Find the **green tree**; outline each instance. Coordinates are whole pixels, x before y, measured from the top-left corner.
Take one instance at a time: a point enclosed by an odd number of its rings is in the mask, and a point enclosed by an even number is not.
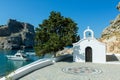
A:
[[[55,56],[56,51],[64,49],[62,48],[69,45],[73,45],[71,44],[79,40],[79,36],[77,34],[78,28],[76,23],[70,18],[63,17],[60,13],[61,12],[58,12],[52,11],[50,14],[49,18],[44,20],[43,19],[43,23],[39,25],[40,26],[35,29],[36,34],[35,41],[36,41],[35,50],[38,56],[39,55],[43,55],[47,53],[54,53]]]

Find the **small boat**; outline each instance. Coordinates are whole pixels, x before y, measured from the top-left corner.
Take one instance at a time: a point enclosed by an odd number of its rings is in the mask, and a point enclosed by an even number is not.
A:
[[[26,55],[31,55],[35,56],[36,55],[35,52],[29,52],[31,51],[27,52],[26,51]]]
[[[7,58],[11,60],[28,60],[27,55],[25,55],[23,51],[19,50],[20,51],[16,51],[18,52],[14,55],[7,55]]]

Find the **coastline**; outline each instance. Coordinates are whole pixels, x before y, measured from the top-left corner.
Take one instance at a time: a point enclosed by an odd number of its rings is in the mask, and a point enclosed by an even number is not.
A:
[[[0,50],[0,66],[1,64],[0,69],[0,78],[4,77],[5,75],[12,71],[17,69],[30,63],[34,61],[36,59],[34,59],[30,61],[18,61],[14,60],[16,61],[12,60],[8,60],[6,56],[7,55],[13,55],[18,51],[16,50]],[[32,57],[31,56],[31,58],[32,58]]]

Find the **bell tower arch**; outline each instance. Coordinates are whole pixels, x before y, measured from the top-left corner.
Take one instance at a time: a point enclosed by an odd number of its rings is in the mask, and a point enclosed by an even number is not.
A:
[[[83,37],[84,39],[88,38],[92,38],[93,40],[94,36],[94,32],[89,28],[89,25],[87,28],[83,33]]]

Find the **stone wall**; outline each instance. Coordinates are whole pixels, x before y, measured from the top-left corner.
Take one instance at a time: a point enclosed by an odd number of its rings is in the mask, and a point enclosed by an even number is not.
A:
[[[7,24],[8,25],[5,25],[1,27],[0,28],[0,49],[20,49],[22,47],[28,48],[32,48],[34,45],[34,38],[35,34],[34,30],[34,26],[28,23],[21,22],[14,20],[10,19]]]

